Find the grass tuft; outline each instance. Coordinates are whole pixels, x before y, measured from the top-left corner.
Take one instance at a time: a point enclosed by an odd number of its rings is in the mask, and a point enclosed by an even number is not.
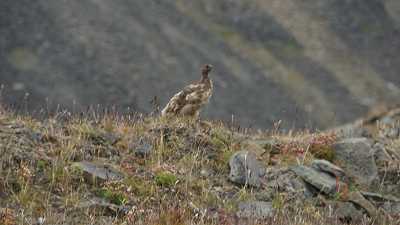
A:
[[[155,176],[155,178],[154,178],[157,185],[164,187],[172,187],[177,183],[178,179],[174,174],[167,172],[158,172]]]

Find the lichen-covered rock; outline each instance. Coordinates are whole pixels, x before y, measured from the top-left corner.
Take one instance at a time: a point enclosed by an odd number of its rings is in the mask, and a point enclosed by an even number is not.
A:
[[[230,169],[229,180],[235,183],[243,185],[247,185],[257,187],[261,187],[263,183],[262,181],[266,171],[262,163],[257,159],[255,154],[251,152],[244,151],[240,151],[235,153],[230,159],[229,163]]]
[[[369,192],[365,192],[361,191],[360,193],[368,200],[373,203],[376,207],[379,207],[385,210],[388,214],[393,215],[400,215],[400,199],[395,197],[391,195],[385,195],[378,193]]]
[[[354,178],[356,183],[363,185],[371,185],[376,178],[378,174],[378,170],[374,158],[372,145],[368,139],[364,138],[353,138],[349,139],[346,139],[342,141],[335,144],[332,148],[335,150],[336,160],[340,162],[340,166],[341,166],[348,176]]]
[[[111,216],[123,215],[127,213],[129,209],[128,208],[127,206],[122,206],[113,204],[101,198],[94,197],[94,198],[78,203],[76,209],[81,210],[85,210],[90,211],[90,213],[98,215]]]
[[[337,208],[335,212],[337,217],[343,222],[350,223],[356,223],[361,221],[363,217],[363,213],[355,207],[353,203],[347,202],[339,202]]]
[[[391,215],[400,215],[400,202],[388,202],[390,201],[383,203],[383,209],[388,213]]]
[[[307,183],[310,184],[321,192],[328,195],[332,195],[336,193],[337,185],[338,185],[335,178],[327,174],[305,166],[297,166],[291,169]]]
[[[153,147],[149,142],[142,140],[141,140],[137,143],[136,143],[132,146],[134,149],[135,155],[141,157],[148,157],[151,153],[153,151]]]
[[[271,202],[255,201],[251,201],[249,202],[245,202],[239,203],[237,214],[238,218],[258,219],[265,219],[273,216],[275,211]]]
[[[311,167],[319,171],[324,172],[336,177],[341,178],[345,177],[345,172],[339,167],[335,165],[328,161],[324,160],[314,160],[312,163]]]
[[[264,195],[263,199],[266,201],[264,197],[274,195],[279,192],[284,192],[291,198],[301,198],[305,196],[307,191],[306,183],[294,173],[294,172],[287,168],[276,168],[272,167],[267,170],[265,178],[266,182],[267,181],[264,188],[265,190],[262,195]],[[273,198],[268,199],[269,201],[273,199]]]
[[[110,166],[105,164],[92,162],[82,161],[83,162],[78,162],[73,164],[72,167],[74,168],[82,171],[85,179],[89,182],[92,183],[101,183],[106,181],[110,181],[121,180],[124,178],[124,175],[120,172]]]
[[[360,193],[366,198],[371,201],[379,203],[382,203],[390,201],[391,202],[400,202],[400,199],[390,195],[385,195],[377,193],[361,191]]]
[[[365,198],[364,197],[360,192],[356,191],[354,192],[350,192],[348,196],[348,201],[353,203],[364,209],[370,217],[374,218],[378,215],[378,211],[376,207],[369,201]]]

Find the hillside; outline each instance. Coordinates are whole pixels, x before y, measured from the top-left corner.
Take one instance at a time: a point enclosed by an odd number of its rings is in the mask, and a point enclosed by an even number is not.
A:
[[[205,113],[205,117],[230,121],[233,115],[243,126],[270,128],[275,121],[282,120],[284,128],[301,127],[325,128],[351,121],[365,113],[369,107],[379,104],[390,104],[399,103],[400,43],[400,6],[397,0],[351,0],[345,1],[311,0],[302,1],[290,0],[217,1],[211,0],[192,1],[174,0],[157,1],[107,0],[85,1],[74,0],[64,1],[40,0],[1,0],[0,5],[0,81],[4,100],[18,109],[33,111],[44,108],[54,109],[60,104],[75,112],[99,104],[106,107],[114,105],[122,111],[150,112],[153,108],[150,102],[157,95],[159,105],[164,105],[171,96],[184,85],[198,78],[200,64],[211,63],[216,69],[214,73],[215,95]]]
[[[8,225],[21,224],[164,224],[272,224],[277,225],[358,224],[397,225],[400,221],[400,185],[398,177],[400,163],[400,110],[396,109],[361,120],[349,125],[321,133],[311,133],[307,131],[284,133],[278,127],[266,133],[232,126],[215,121],[205,121],[197,122],[185,119],[166,120],[158,117],[144,117],[137,114],[126,118],[117,114],[100,115],[93,112],[84,116],[63,113],[40,121],[27,116],[20,116],[4,110],[0,110],[0,224]]]

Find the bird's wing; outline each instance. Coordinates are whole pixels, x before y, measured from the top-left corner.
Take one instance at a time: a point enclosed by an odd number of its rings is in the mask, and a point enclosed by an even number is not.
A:
[[[185,86],[184,92],[186,92],[185,99],[186,103],[193,104],[195,104],[201,102],[202,98],[202,92],[204,92],[204,88],[205,88],[204,84],[193,84],[186,87]]]
[[[201,101],[201,96],[198,94],[202,92],[203,88],[204,90],[203,84],[193,84],[186,86],[183,90],[175,94],[171,99],[166,106],[162,111],[162,114],[174,113],[174,114],[179,112],[185,105],[189,104],[193,104],[197,103]]]

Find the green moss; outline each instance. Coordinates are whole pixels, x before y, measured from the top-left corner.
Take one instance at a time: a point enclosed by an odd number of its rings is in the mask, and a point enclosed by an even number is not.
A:
[[[349,192],[355,192],[360,190],[360,188],[356,183],[352,182],[351,181],[348,185],[349,189]]]
[[[229,161],[231,157],[234,153],[234,151],[226,150],[219,152],[218,153],[213,161],[214,161],[212,165],[213,169],[217,172],[222,173],[224,173],[228,172],[229,168]]]
[[[160,172],[156,174],[155,179],[156,184],[160,186],[167,187],[171,187],[175,185],[178,180],[178,179],[174,174],[167,172]]]
[[[340,201],[342,197],[342,193],[340,192],[335,192],[332,197],[332,200],[336,201]]]
[[[105,188],[101,188],[103,189],[96,190],[95,193],[97,196],[105,199],[109,201],[114,204],[119,205],[123,205],[125,204],[127,200],[124,194],[123,193],[115,192]]]
[[[237,211],[238,209],[238,201],[235,199],[230,199],[225,202],[224,201],[223,207],[226,212],[233,213]]]
[[[237,194],[237,197],[238,201],[246,201],[251,200],[252,196],[250,192],[248,192],[246,188],[242,188]]]
[[[272,205],[274,209],[281,210],[283,209],[285,202],[285,198],[283,194],[277,194],[272,201]]]
[[[215,154],[217,154],[213,158],[214,163],[212,165],[217,172],[226,172],[228,169],[228,163],[230,158],[234,153],[233,149],[231,148],[233,141],[233,139],[231,134],[228,130],[220,128],[216,128],[212,130],[211,138],[211,142],[213,145],[215,150]]]
[[[66,172],[64,168],[64,164],[60,162],[54,166],[52,168],[49,174],[49,179],[50,179],[52,184],[59,183],[64,183],[66,176]]]
[[[79,183],[83,183],[84,181],[84,173],[82,169],[82,168],[75,166],[76,167],[72,167],[68,170],[69,174],[68,176],[70,177],[71,181],[74,181]]]
[[[40,171],[44,171],[48,165],[48,163],[46,161],[42,160],[38,160],[37,163],[37,170]]]
[[[211,135],[211,142],[217,149],[218,150],[222,150],[228,148],[229,148],[230,145],[232,141],[232,139],[231,135],[227,130],[219,128],[214,128]]]
[[[126,179],[125,178],[124,182],[132,191],[134,194],[140,197],[145,197],[150,196],[155,192],[154,187],[147,183],[143,180],[135,177],[130,177]]]
[[[15,199],[22,207],[27,208],[28,208],[38,200],[37,195],[39,195],[39,193],[38,191],[33,189],[33,186],[28,184],[23,184],[25,185],[21,186],[21,190],[17,193],[14,195]]]
[[[331,146],[317,145],[316,146],[312,146],[310,147],[310,151],[313,155],[316,158],[320,159],[324,159],[331,162],[335,159],[335,153]]]

